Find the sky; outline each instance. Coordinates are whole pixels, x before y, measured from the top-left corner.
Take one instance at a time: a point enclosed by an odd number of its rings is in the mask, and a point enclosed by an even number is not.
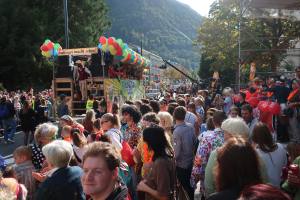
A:
[[[208,16],[209,9],[210,5],[215,1],[213,0],[177,0],[188,5],[193,9],[195,10],[203,16]]]

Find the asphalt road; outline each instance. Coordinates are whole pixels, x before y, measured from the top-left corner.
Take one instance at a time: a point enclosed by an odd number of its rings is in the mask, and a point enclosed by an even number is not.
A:
[[[4,144],[4,140],[2,135],[2,137],[0,137],[0,154],[5,157],[8,161],[10,164],[11,162],[10,158],[12,158],[12,154],[15,149],[20,146],[23,145],[24,136],[23,132],[20,131],[15,133],[15,139],[14,137],[15,143],[13,144]]]

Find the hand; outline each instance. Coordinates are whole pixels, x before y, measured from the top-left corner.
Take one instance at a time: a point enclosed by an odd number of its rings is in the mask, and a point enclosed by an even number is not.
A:
[[[290,170],[288,173],[288,179],[287,179],[289,184],[294,185],[300,187],[300,178],[296,175],[294,175]]]
[[[47,177],[44,173],[32,172],[32,176],[35,177],[33,178],[40,182],[43,182]]]
[[[194,165],[197,166],[201,166],[202,162],[201,156],[195,156]]]
[[[142,180],[137,186],[137,191],[139,191],[146,192],[149,186],[146,185],[145,180]]]

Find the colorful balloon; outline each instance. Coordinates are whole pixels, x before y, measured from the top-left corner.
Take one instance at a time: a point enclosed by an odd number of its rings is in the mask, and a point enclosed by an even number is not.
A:
[[[102,36],[99,38],[99,42],[103,45],[104,45],[108,42],[107,41],[106,37]]]

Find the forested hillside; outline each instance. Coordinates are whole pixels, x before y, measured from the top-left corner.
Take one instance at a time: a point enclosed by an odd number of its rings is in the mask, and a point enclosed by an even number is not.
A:
[[[144,48],[158,54],[163,57],[171,60],[188,67],[197,68],[199,65],[199,52],[197,48],[193,46],[193,42],[190,40],[195,40],[197,36],[197,30],[201,24],[202,18],[198,13],[187,6],[175,0],[106,0],[108,5],[110,18],[112,25],[110,30],[106,35],[112,35],[116,37],[121,38],[125,41],[132,44],[139,45],[143,42],[143,48]]]

